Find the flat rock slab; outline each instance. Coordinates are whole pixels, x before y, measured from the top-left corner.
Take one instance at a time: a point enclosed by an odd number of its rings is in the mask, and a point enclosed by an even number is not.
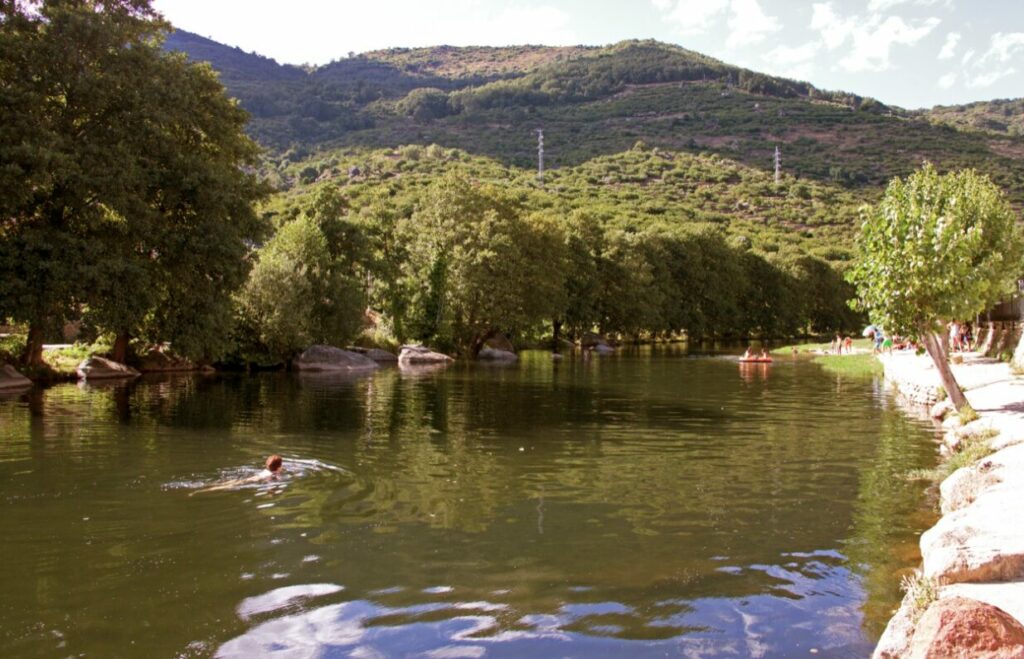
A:
[[[972,658],[977,659],[1018,658],[1024,656],[1024,627],[1017,620],[1001,609],[986,603],[963,597],[949,597],[938,600],[931,605],[918,622],[911,643],[908,659]]]
[[[514,352],[493,348],[486,347],[481,349],[478,355],[478,359],[482,361],[505,362],[510,362],[518,360],[518,356]]]
[[[1024,444],[1017,444],[998,451],[974,464],[957,470],[940,484],[942,514],[947,514],[969,506],[983,493],[1007,488],[1019,492],[1024,492]]]
[[[392,363],[397,362],[398,356],[389,351],[375,348],[349,347],[347,350],[361,354],[378,363]]]
[[[413,345],[406,345],[402,347],[398,360],[400,365],[446,364],[454,361],[452,357],[431,350],[423,346]]]
[[[80,377],[89,380],[134,378],[140,375],[139,371],[129,366],[103,357],[93,356],[81,362],[77,368],[77,372]]]
[[[1024,577],[1024,527],[1019,523],[1024,517],[1024,499],[1017,488],[1002,483],[979,492],[974,502],[967,506],[942,517],[937,524],[922,535],[920,542],[925,576],[937,579],[942,584],[969,582],[1014,581]]]
[[[313,372],[329,372],[369,370],[378,368],[378,363],[364,355],[332,346],[324,345],[314,345],[309,348],[293,361],[293,366],[300,371]]]
[[[8,364],[2,364],[0,367],[0,389],[8,390],[15,389],[27,388],[32,386],[32,381],[20,373],[12,366]]]

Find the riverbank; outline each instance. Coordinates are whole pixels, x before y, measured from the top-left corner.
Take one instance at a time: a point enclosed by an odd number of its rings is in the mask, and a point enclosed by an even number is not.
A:
[[[908,581],[907,593],[873,653],[877,659],[913,656],[1020,656],[1024,653],[1024,528],[1017,523],[1024,513],[1024,378],[1015,375],[1007,363],[970,353],[952,368],[978,418],[964,424],[945,400],[938,374],[930,359],[909,352],[880,356],[886,380],[893,384],[904,398],[942,420],[944,451],[947,455],[947,468],[957,467],[939,483],[941,516],[935,526],[921,535],[922,566],[917,576]]]

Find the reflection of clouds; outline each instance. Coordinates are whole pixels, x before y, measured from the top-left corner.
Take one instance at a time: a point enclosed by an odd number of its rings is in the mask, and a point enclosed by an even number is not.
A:
[[[246,598],[237,608],[238,616],[244,620],[251,618],[252,616],[277,610],[285,607],[299,600],[331,594],[344,590],[343,586],[331,584],[304,584],[279,588],[257,596]]]
[[[375,612],[374,607],[364,602],[349,602],[319,608],[305,613],[276,619],[259,625],[237,638],[227,642],[218,649],[216,657],[246,657],[273,655],[292,658],[321,656],[325,647],[334,646],[342,647],[355,645],[368,633],[362,622]]]

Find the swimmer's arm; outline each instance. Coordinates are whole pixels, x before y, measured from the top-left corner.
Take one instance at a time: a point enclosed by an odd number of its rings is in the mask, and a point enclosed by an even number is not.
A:
[[[248,478],[231,480],[220,484],[191,492],[188,496],[194,496],[195,494],[202,493],[229,490],[245,484],[260,482],[265,479],[260,475],[256,475]]]

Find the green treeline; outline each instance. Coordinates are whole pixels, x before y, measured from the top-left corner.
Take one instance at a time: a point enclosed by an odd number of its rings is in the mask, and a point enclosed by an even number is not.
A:
[[[322,185],[283,215],[277,234],[258,253],[252,275],[238,296],[241,321],[239,338],[246,360],[284,359],[314,342],[345,344],[363,330],[359,309],[372,308],[378,338],[400,342],[418,340],[473,356],[487,339],[499,331],[526,341],[579,337],[593,331],[628,339],[781,336],[852,328],[860,320],[844,304],[852,292],[833,265],[818,257],[793,251],[772,254],[753,250],[749,239],[728,236],[720,226],[650,216],[639,226],[628,226],[593,200],[569,210],[546,191],[479,182],[456,170],[435,177],[423,187],[404,189],[380,185],[352,205],[339,184]]]
[[[169,344],[177,354],[207,361],[277,363],[314,343],[346,344],[355,339],[389,345],[414,339],[471,356],[499,330],[524,342],[572,339],[593,331],[629,339],[777,336],[851,328],[857,321],[844,302],[852,294],[838,272],[845,254],[841,243],[854,203],[848,194],[788,177],[776,185],[766,174],[715,157],[675,155],[638,146],[628,153],[551,173],[547,186],[537,185],[531,173],[433,146],[374,153],[362,168],[305,160],[259,161],[258,146],[243,134],[247,115],[229,98],[210,68],[159,47],[168,26],[139,0],[39,1],[3,4],[0,43],[0,317],[29,328],[22,362],[41,368],[43,342],[69,320],[81,320],[88,336],[108,337],[115,360],[126,361],[131,340],[143,345]],[[259,209],[273,185],[283,190]]]

